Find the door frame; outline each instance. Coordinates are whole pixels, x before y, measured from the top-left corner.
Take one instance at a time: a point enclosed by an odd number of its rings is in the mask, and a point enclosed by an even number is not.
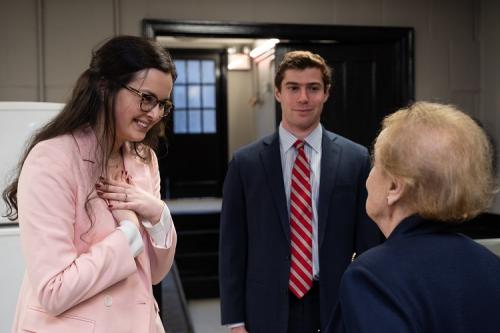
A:
[[[398,64],[400,70],[400,82],[402,89],[402,100],[414,101],[415,95],[414,29],[410,27],[394,27],[330,25],[259,23],[247,23],[212,21],[198,21],[190,20],[186,21],[174,20],[142,19],[142,35],[153,40],[159,36],[176,36],[222,38],[276,38],[295,42],[318,43],[325,41],[347,43],[392,43],[399,53]]]

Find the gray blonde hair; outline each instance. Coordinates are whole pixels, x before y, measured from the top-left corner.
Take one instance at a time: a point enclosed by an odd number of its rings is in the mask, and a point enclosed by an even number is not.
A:
[[[404,199],[417,213],[426,218],[451,222],[465,221],[474,217],[485,210],[490,204],[496,189],[493,165],[493,148],[484,130],[470,117],[453,106],[426,102],[418,102],[409,107],[401,109],[385,118],[383,122],[382,130],[375,144],[375,156],[381,168],[390,175],[402,178],[409,189],[404,193]]]

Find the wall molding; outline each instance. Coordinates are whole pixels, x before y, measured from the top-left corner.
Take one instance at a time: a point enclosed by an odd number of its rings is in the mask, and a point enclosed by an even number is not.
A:
[[[44,0],[36,0],[36,26],[37,66],[37,97],[38,101],[45,102],[46,100],[45,73],[45,51],[44,20]]]

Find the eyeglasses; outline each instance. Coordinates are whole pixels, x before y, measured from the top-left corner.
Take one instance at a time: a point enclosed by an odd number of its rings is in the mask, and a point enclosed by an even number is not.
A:
[[[123,89],[124,88],[135,94],[141,98],[140,107],[143,112],[149,112],[155,108],[158,104],[160,110],[162,113],[159,117],[167,117],[172,110],[173,110],[174,106],[171,100],[167,99],[163,100],[159,100],[156,96],[144,93],[136,89],[129,86],[123,85]]]

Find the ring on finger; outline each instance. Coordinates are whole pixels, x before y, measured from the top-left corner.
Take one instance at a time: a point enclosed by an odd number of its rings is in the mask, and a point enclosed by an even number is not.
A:
[[[125,197],[124,201],[127,202],[128,197],[127,192],[124,192],[125,196]]]

